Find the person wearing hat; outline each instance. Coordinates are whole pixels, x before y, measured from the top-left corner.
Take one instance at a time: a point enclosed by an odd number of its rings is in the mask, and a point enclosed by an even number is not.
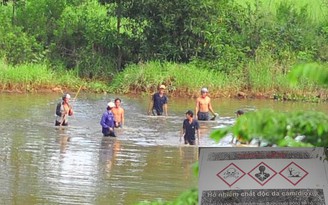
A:
[[[199,143],[199,139],[200,133],[199,128],[199,124],[197,120],[193,118],[193,112],[190,110],[189,109],[186,113],[186,118],[183,122],[183,127],[182,132],[180,136],[180,143],[181,141],[182,135],[184,138],[184,143],[186,144],[195,145],[195,135],[197,132],[198,145]]]
[[[197,98],[196,103],[196,107],[195,112],[197,115],[197,119],[199,120],[206,121],[210,119],[209,112],[210,112],[214,115],[213,116],[211,119],[211,120],[215,120],[215,118],[219,115],[213,111],[211,103],[211,100],[209,96],[207,96],[208,92],[208,89],[206,88],[202,88],[201,91],[201,96]]]
[[[100,123],[102,127],[102,132],[104,136],[109,136],[116,137],[115,133],[114,132],[114,116],[111,110],[115,107],[115,104],[113,102],[109,102],[107,105],[107,109],[103,114]]]
[[[55,126],[67,126],[68,124],[68,117],[66,116],[71,116],[73,115],[73,111],[72,107],[69,103],[69,101],[71,97],[69,94],[64,94],[62,97],[62,101],[57,104],[56,111],[56,115]]]
[[[161,115],[168,115],[168,110],[167,105],[168,99],[166,95],[165,94],[165,85],[160,85],[159,90],[157,93],[153,94],[151,100],[149,104],[148,111],[148,115],[150,115],[151,114],[160,116]]]

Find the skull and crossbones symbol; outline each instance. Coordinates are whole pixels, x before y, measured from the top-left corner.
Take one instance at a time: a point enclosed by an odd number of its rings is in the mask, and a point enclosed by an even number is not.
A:
[[[231,167],[227,169],[225,173],[223,173],[225,179],[226,178],[230,177],[237,178],[239,177],[239,172],[237,172],[237,170],[235,168]]]

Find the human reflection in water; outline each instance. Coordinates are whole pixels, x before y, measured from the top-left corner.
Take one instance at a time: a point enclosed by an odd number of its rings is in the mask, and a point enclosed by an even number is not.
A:
[[[58,142],[60,146],[60,152],[61,154],[66,153],[67,145],[70,140],[70,138],[68,134],[67,134],[65,129],[58,129],[58,133],[59,139],[58,137]]]
[[[181,160],[181,166],[184,170],[184,177],[187,179],[189,179],[194,176],[190,175],[193,173],[193,167],[195,163],[198,159],[198,148],[196,147],[192,147],[180,146],[179,148],[179,152]]]
[[[120,149],[120,143],[116,138],[104,137],[103,136],[101,143],[100,151],[99,156],[99,160],[105,172],[109,175],[110,177],[113,164],[115,164],[115,161],[117,153]]]

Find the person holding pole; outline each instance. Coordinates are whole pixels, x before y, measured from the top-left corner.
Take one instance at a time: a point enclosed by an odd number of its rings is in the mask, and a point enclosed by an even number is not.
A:
[[[69,103],[69,101],[71,97],[69,94],[64,94],[62,97],[62,102],[60,102],[57,104],[56,111],[56,115],[55,126],[68,126],[68,116],[72,116],[73,115],[73,111],[72,107]]]

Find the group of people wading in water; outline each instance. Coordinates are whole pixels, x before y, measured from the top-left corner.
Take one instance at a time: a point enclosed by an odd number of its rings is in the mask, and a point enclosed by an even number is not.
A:
[[[195,136],[197,135],[197,141],[199,145],[199,137],[200,133],[198,120],[202,121],[213,120],[219,115],[214,112],[211,104],[211,100],[208,94],[208,88],[201,88],[201,96],[197,98],[196,103],[195,113],[197,114],[197,119],[195,119],[194,114],[192,110],[188,110],[185,114],[186,114],[186,119],[184,119],[180,137],[180,143],[183,136],[185,144],[196,145],[196,140]],[[102,115],[100,123],[102,127],[102,132],[104,136],[116,137],[114,130],[116,128],[122,128],[124,125],[124,110],[121,106],[121,101],[118,97],[112,102],[108,102],[106,111]],[[166,85],[160,85],[158,91],[154,94],[153,94],[149,104],[148,111],[148,115],[161,116],[168,116],[168,98],[165,93]],[[71,105],[69,104],[70,96],[69,94],[65,94],[62,98],[61,102],[57,104],[56,111],[56,117],[55,126],[68,126],[68,116],[73,116],[73,110]],[[210,119],[210,113],[214,115]]]

